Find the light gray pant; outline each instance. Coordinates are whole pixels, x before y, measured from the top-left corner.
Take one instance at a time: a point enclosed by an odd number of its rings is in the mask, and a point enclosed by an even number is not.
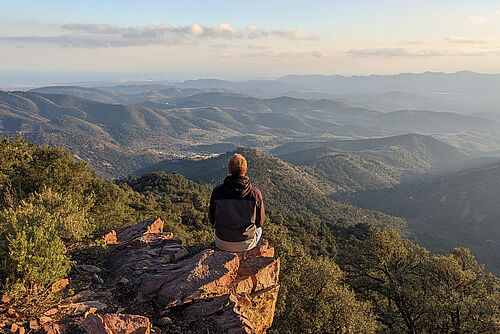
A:
[[[262,227],[257,227],[256,230],[256,235],[254,239],[238,242],[230,242],[219,239],[215,235],[215,243],[216,247],[222,250],[230,252],[240,252],[249,250],[255,247],[261,238],[262,234]]]

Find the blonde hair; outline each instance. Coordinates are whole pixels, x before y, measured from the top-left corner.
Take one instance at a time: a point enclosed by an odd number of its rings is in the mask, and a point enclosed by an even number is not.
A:
[[[229,161],[228,164],[228,170],[230,174],[235,175],[241,176],[246,174],[247,170],[247,162],[245,158],[241,154],[235,153]]]

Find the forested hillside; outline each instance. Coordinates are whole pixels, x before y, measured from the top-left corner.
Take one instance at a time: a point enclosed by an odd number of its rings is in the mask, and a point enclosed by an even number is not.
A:
[[[266,196],[268,218],[264,225],[264,235],[277,250],[282,262],[281,286],[274,324],[270,331],[274,333],[310,333],[338,331],[353,333],[388,333],[429,332],[452,333],[480,330],[485,333],[495,333],[499,328],[499,279],[486,274],[467,249],[456,249],[449,255],[430,256],[428,251],[403,238],[392,227],[378,228],[401,220],[347,206],[337,205],[322,213],[298,206],[294,215],[294,204],[271,198],[278,191],[293,194],[285,187],[300,188],[300,180],[276,178],[272,173],[265,175],[276,183],[260,184]],[[171,231],[188,245],[203,247],[212,241],[213,232],[208,222],[206,210],[211,188],[208,184],[190,181],[178,174],[154,173],[126,179],[115,184],[105,181],[87,168],[85,163],[75,161],[66,150],[35,146],[21,140],[10,141],[3,139],[0,144],[1,159],[0,180],[0,249],[2,260],[0,274],[2,294],[15,299],[17,303],[35,303],[50,306],[59,295],[44,288],[58,278],[73,274],[71,258],[85,255],[87,263],[97,263],[106,250],[105,246],[93,242],[93,233],[134,223],[147,216],[160,216],[166,222],[165,231]],[[265,167],[278,166],[283,173],[287,164],[263,154],[247,151],[249,162],[253,161],[255,170]],[[311,194],[303,193],[296,201],[304,201]],[[256,181],[261,177],[258,173],[252,176]],[[315,216],[308,216],[306,210],[311,210]],[[95,289],[101,283],[94,281]]]
[[[419,175],[433,172],[455,170],[471,162],[471,158],[458,150],[431,137],[415,134],[410,134],[401,136],[354,140],[334,140],[318,142],[290,142],[275,148],[272,152],[284,160],[300,166],[308,166],[319,175],[338,187],[339,191],[347,192],[387,188],[412,179]]]
[[[500,260],[498,256],[500,249],[500,226],[498,222],[500,218],[498,210],[500,167],[497,162],[485,166],[437,177],[425,182],[401,185],[387,190],[362,192],[357,193],[345,198],[348,202],[364,207],[407,218],[411,229],[415,232],[416,241],[435,251],[442,252],[458,244],[471,248],[481,261],[487,265],[487,269],[499,274],[500,270]]]
[[[130,87],[118,87],[117,92],[71,86],[67,87],[46,87],[27,92],[0,92],[0,132],[5,136],[12,137],[19,135],[35,143],[66,147],[76,157],[89,162],[90,166],[109,179],[127,176],[140,169],[166,158],[186,157],[200,155],[207,157],[214,153],[223,153],[224,145],[247,146],[268,151],[281,144],[293,141],[324,141],[332,138],[353,139],[399,135],[414,132],[425,134],[440,134],[481,132],[497,138],[500,126],[494,121],[471,116],[422,110],[409,110],[386,113],[364,108],[354,107],[346,101],[325,99],[309,100],[283,96],[266,100],[217,88],[199,88],[153,87],[134,90]]]
[[[401,219],[385,215],[375,211],[361,210],[353,206],[333,201],[327,195],[340,189],[334,184],[330,184],[328,180],[320,176],[313,170],[307,168],[295,166],[268,154],[253,149],[243,148],[237,151],[241,153],[247,158],[249,166],[248,174],[252,181],[262,192],[266,200],[266,205],[270,208],[285,213],[317,217],[326,222],[333,224],[341,220],[343,225],[353,225],[359,223],[381,224],[379,226],[392,226],[401,231],[405,231],[405,222]],[[182,160],[176,161],[166,160],[150,168],[150,171],[163,171],[169,173],[181,173],[190,179],[206,181],[215,185],[221,183],[227,174],[227,162],[234,152],[228,152],[217,157],[203,160]]]

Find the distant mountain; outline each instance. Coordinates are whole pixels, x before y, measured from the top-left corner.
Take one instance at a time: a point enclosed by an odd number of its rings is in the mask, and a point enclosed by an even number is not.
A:
[[[339,187],[344,191],[356,191],[391,187],[417,175],[433,171],[440,171],[459,167],[467,163],[471,158],[454,148],[431,137],[414,134],[390,137],[356,140],[337,140],[318,142],[295,142],[287,143],[276,148],[272,152],[281,158],[296,165],[309,166],[317,173]]]
[[[405,230],[405,223],[401,219],[381,214],[377,212],[361,210],[353,206],[336,202],[325,195],[334,191],[327,181],[306,168],[295,166],[275,157],[253,149],[242,148],[236,151],[242,153],[247,159],[249,167],[249,176],[253,184],[257,186],[262,191],[267,208],[277,210],[284,213],[297,214],[312,214],[332,224],[342,218],[347,220],[350,224],[364,223],[394,226],[400,230]],[[167,173],[180,173],[189,179],[206,181],[215,185],[221,183],[227,174],[227,162],[234,152],[229,152],[214,158],[197,160],[182,159],[178,160],[165,160],[144,171],[163,171]]]
[[[494,121],[474,116],[469,116],[446,112],[437,112],[425,110],[401,110],[379,115],[371,121],[376,124],[405,131],[412,131],[429,134],[446,132],[469,131],[480,130],[486,132],[493,132],[498,133],[500,124]]]
[[[414,94],[435,95],[440,93],[453,96],[458,95],[475,100],[481,97],[486,98],[491,97],[496,98],[495,93],[496,89],[500,86],[500,74],[483,74],[466,71],[462,71],[454,73],[428,72],[418,74],[410,73],[403,73],[395,75],[380,75],[358,76],[347,77],[336,75],[330,76],[316,75],[310,76],[290,75],[279,79],[280,83],[293,86],[302,90],[330,92],[336,92],[336,94],[379,94],[394,91],[400,91]],[[321,86],[322,90],[314,89]]]
[[[417,109],[466,113],[487,112],[498,113],[500,102],[497,92],[500,85],[500,74],[483,74],[466,71],[452,73],[428,72],[418,74],[408,73],[403,73],[395,75],[343,76],[337,75],[328,76],[322,75],[290,75],[282,78],[271,80],[258,80],[236,81],[203,79],[197,80],[189,80],[175,84],[180,87],[201,88],[223,88],[262,98],[276,97],[285,95],[300,98],[332,98],[350,101],[352,106],[376,110],[385,112],[406,109],[410,110]]]
[[[350,203],[364,207],[407,218],[411,229],[415,232],[416,241],[436,252],[444,252],[458,245],[470,248],[480,261],[486,264],[488,268],[498,274],[500,270],[500,209],[498,202],[500,198],[500,163],[496,162],[491,164],[462,171],[435,178],[428,181],[415,184],[403,184],[391,189],[354,193],[346,200]]]
[[[63,146],[67,148],[78,158],[88,161],[92,167],[107,177],[130,174],[134,170],[140,168],[146,163],[152,163],[158,160],[158,154],[152,153],[152,149],[172,147],[174,144],[179,147],[180,142],[166,135],[169,124],[153,110],[144,107],[106,104],[79,98],[69,95],[53,95],[28,92],[18,92],[12,93],[0,92],[0,134],[9,136],[20,135],[38,144],[48,144],[54,146]]]
[[[52,86],[37,88],[29,91],[44,94],[55,94],[70,95],[98,102],[113,104],[145,104],[150,103],[155,104],[163,104],[168,103],[171,99],[190,96],[206,92],[218,92],[223,93],[227,91],[223,89],[206,89],[182,88],[159,85],[133,85],[129,86],[122,86],[102,87],[98,89],[94,88],[71,86]]]
[[[119,94],[135,94],[146,93],[150,91],[157,90],[163,90],[171,88],[173,86],[170,84],[156,84],[140,83],[138,84],[127,84],[107,86],[100,86],[95,88],[97,89],[108,92]]]
[[[345,139],[389,136],[418,131],[422,133],[446,133],[452,131],[472,131],[487,132],[500,131],[500,125],[493,121],[450,113],[440,113],[425,111],[410,111],[386,113],[351,106],[346,102],[331,100],[309,100],[287,97],[262,99],[226,91],[217,92],[194,89],[169,88],[159,91],[149,91],[145,93],[117,95],[132,101],[148,100],[133,105],[98,102],[66,94],[50,94],[30,92],[0,92],[0,129],[6,136],[19,134],[39,144],[63,145],[105,175],[120,176],[132,172],[131,168],[140,168],[161,158],[199,154],[223,153],[222,146],[213,146],[209,152],[202,145],[214,145],[223,143],[269,150],[283,143],[302,140],[322,140],[326,138],[341,138]],[[118,93],[102,93],[84,88],[65,87],[46,89],[53,91],[59,89],[78,94],[110,99]],[[90,146],[92,150],[81,149]]]
[[[117,104],[125,104],[129,101],[124,97],[119,94],[104,91],[93,88],[82,87],[72,86],[50,86],[48,87],[43,87],[30,90],[30,92],[45,94],[55,94],[70,95],[78,97],[85,99],[104,103]]]

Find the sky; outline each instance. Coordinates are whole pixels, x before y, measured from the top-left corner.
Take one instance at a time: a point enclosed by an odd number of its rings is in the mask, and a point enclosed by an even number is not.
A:
[[[470,1],[426,0],[329,1],[261,0],[246,1],[198,0],[148,0],[24,1],[0,0],[0,84],[16,84],[34,82],[137,79],[172,80],[199,78],[216,78],[236,80],[258,78],[274,78],[290,74],[356,75],[434,72],[452,72],[468,70],[484,73],[500,73],[500,2],[483,0]]]

